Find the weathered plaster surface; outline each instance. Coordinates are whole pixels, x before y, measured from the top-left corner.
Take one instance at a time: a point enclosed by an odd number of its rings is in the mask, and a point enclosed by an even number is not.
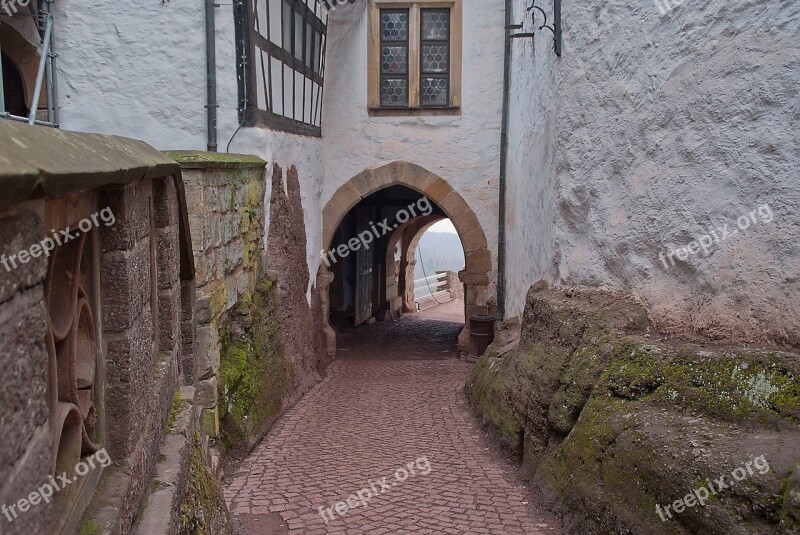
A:
[[[555,201],[552,180],[555,159],[556,113],[556,77],[558,61],[553,49],[553,36],[548,30],[537,31],[535,39],[517,39],[512,42],[511,88],[509,127],[509,147],[507,172],[506,283],[506,317],[521,316],[525,306],[525,298],[529,288],[544,276],[552,277],[555,233],[553,222],[555,215]],[[525,21],[524,33],[533,30],[530,16],[525,20],[527,1],[516,0],[513,19],[516,24]],[[551,6],[545,6],[551,21],[553,16]],[[540,25],[544,20],[537,14],[536,25]]]
[[[204,20],[203,3],[183,0],[168,2],[142,2],[131,0],[98,3],[87,0],[54,2],[56,48],[58,52],[59,99],[62,126],[67,129],[121,135],[144,140],[160,149],[199,149],[205,147],[205,89]]]
[[[560,284],[610,285],[639,295],[658,325],[671,329],[699,331],[709,335],[758,336],[798,340],[800,329],[800,264],[800,196],[797,185],[800,60],[800,4],[788,1],[746,0],[687,1],[663,17],[653,1],[610,0],[587,5],[573,0],[564,0],[565,47],[559,75],[556,193],[557,262]],[[736,219],[767,202],[775,214],[772,223],[759,223],[714,247],[709,257],[701,253],[666,269],[658,255],[687,245],[711,226],[736,225]]]

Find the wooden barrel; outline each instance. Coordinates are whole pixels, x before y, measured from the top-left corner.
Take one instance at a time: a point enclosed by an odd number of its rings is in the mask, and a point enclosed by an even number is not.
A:
[[[470,315],[470,356],[476,359],[483,355],[489,345],[493,342],[495,333],[495,325],[496,317],[487,315]]]

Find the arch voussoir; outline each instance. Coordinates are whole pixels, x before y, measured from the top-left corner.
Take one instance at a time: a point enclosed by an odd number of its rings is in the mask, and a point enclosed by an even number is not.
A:
[[[360,194],[362,197],[366,197],[372,192],[380,189],[380,185],[378,182],[374,172],[370,169],[363,172],[353,178],[350,182]]]
[[[423,192],[427,197],[437,203],[443,210],[447,211],[441,204],[453,191],[452,187],[444,180],[436,176],[436,179],[429,183],[425,188]],[[466,203],[464,203],[462,198],[462,202],[465,206]]]

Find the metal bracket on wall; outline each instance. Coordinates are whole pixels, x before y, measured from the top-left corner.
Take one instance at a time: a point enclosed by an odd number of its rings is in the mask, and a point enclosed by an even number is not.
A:
[[[554,19],[552,25],[548,25],[548,15],[541,7],[536,5],[537,0],[532,0],[526,11],[531,14],[532,23],[535,30],[532,32],[522,32],[510,35],[511,38],[531,38],[535,37],[537,31],[546,28],[551,31],[554,37],[554,50],[557,56],[561,57],[562,49],[561,9],[561,0],[553,0],[553,13]],[[544,18],[543,24],[536,27],[535,20],[536,15],[534,10],[539,11]],[[525,24],[518,24],[512,25],[506,28],[508,30],[522,30]]]

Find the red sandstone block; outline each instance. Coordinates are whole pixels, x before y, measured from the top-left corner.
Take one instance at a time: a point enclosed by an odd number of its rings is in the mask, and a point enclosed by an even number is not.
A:
[[[156,228],[162,228],[178,224],[178,200],[173,177],[167,177],[153,180],[153,192],[155,208],[154,213],[154,217]]]

